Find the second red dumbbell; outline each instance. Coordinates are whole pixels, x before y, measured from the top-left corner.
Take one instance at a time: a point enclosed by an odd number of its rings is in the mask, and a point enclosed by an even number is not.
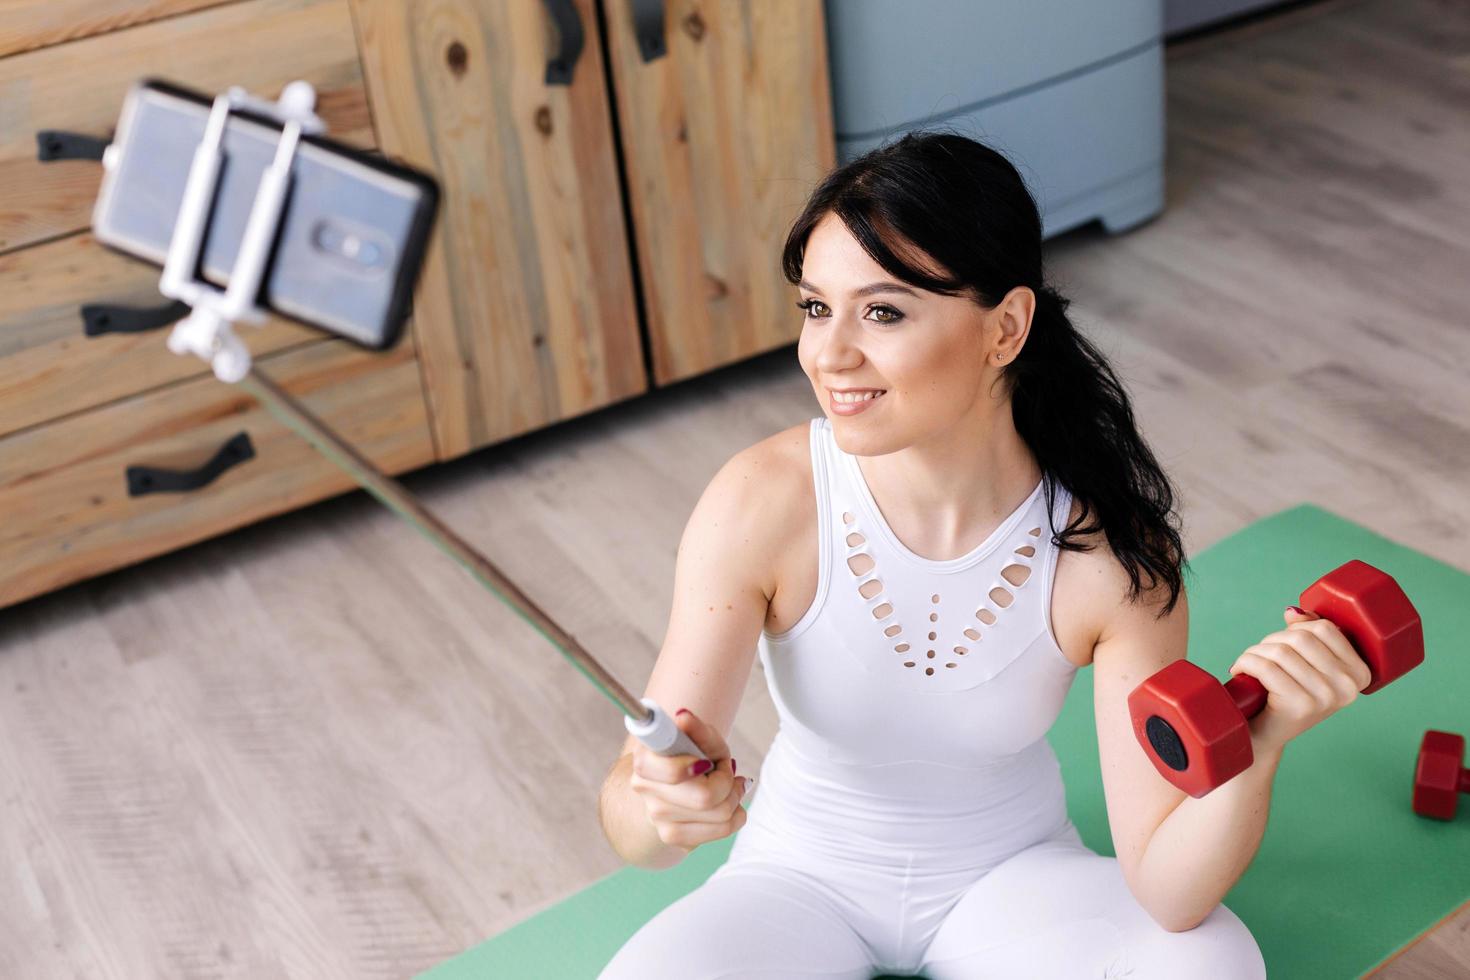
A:
[[[1462,766],[1465,755],[1466,740],[1462,735],[1429,729],[1423,737],[1416,763],[1412,801],[1413,810],[1422,816],[1451,821],[1455,815],[1460,793],[1470,793],[1470,769]]]
[[[1266,704],[1266,690],[1257,679],[1241,673],[1223,684],[1188,660],[1178,660],[1146,679],[1127,698],[1135,736],[1162,776],[1195,798],[1201,797],[1249,767],[1254,760],[1248,723]],[[1371,669],[1372,681],[1361,693],[1371,694],[1421,663],[1424,658],[1423,628],[1417,612],[1393,578],[1363,561],[1352,560],[1329,572],[1302,593],[1298,606],[1336,625]]]

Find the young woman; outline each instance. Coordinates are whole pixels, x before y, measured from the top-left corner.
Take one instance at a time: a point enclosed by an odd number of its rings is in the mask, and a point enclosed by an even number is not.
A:
[[[1263,958],[1249,930],[1220,901],[1252,860],[1265,826],[1271,783],[1285,742],[1347,703],[1369,682],[1366,668],[1331,624],[1287,611],[1288,626],[1242,654],[1231,673],[1247,668],[1268,688],[1268,707],[1251,723],[1255,765],[1206,797],[1193,800],[1160,778],[1133,737],[1125,697],[1143,679],[1187,652],[1187,605],[1171,484],[1138,432],[1125,392],[1103,356],[1067,319],[1067,301],[1044,282],[1039,213],[1015,168],[999,153],[959,134],[913,132],[834,171],[818,187],[788,236],[783,260],[805,318],[797,354],[825,413],[739,453],[716,476],[696,507],[680,545],[669,632],[645,694],[669,707],[715,767],[690,771],[693,756],[657,757],[630,737],[604,789],[599,812],[615,850],[642,867],[669,867],[699,844],[738,832],[728,860],[704,884],[651,919],[608,963],[601,980],[920,976],[938,980],[990,977],[1264,978]],[[1115,858],[1091,852],[1068,819],[1058,762],[1046,738],[1077,670],[1093,666],[1100,759]],[[757,651],[781,722],[750,805],[725,740]]]

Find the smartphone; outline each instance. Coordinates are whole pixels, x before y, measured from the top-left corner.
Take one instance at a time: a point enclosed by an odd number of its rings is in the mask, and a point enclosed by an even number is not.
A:
[[[430,175],[320,136],[302,135],[293,163],[281,221],[263,275],[257,306],[378,351],[390,347],[401,337],[438,205],[438,184]],[[93,214],[93,235],[108,248],[164,266],[195,151],[204,134],[214,97],[155,78],[144,78],[129,87],[113,141],[104,154],[104,175]],[[283,126],[274,120],[244,109],[230,113],[222,140],[222,165],[195,277],[226,289],[260,179],[273,158]]]

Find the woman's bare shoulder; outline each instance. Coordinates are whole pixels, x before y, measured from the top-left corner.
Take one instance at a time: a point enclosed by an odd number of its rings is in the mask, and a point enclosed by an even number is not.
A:
[[[1056,609],[1064,603],[1078,655],[1070,659],[1091,661],[1093,647],[1110,629],[1115,620],[1130,613],[1133,604],[1157,605],[1168,592],[1163,584],[1151,581],[1150,573],[1142,572],[1143,591],[1138,595],[1133,595],[1133,583],[1127,568],[1111,546],[1105,531],[1099,527],[1076,539],[1089,548],[1085,551],[1064,550],[1058,555],[1054,590],[1063,598],[1054,600],[1054,622],[1057,617]],[[1074,499],[1069,523],[1081,517],[1082,505]],[[1098,523],[1095,509],[1088,517],[1087,525]]]
[[[1108,613],[1109,599],[1115,591],[1111,586],[1121,568],[1108,543],[1105,533],[1099,528],[1073,539],[1088,550],[1063,549],[1057,554],[1052,607],[1053,628],[1065,656],[1080,668],[1091,664],[1093,650]],[[1082,516],[1083,504],[1074,497],[1065,527],[1074,523]],[[1095,523],[1095,511],[1086,523]]]
[[[809,420],[791,426],[767,437],[756,444],[788,466],[794,465],[796,469],[805,471],[806,477],[810,480],[810,450],[811,424]]]
[[[768,487],[778,490],[788,489],[794,483],[804,482],[809,486],[813,483],[809,459],[809,423],[801,423],[775,433],[735,453],[726,465],[738,469],[747,480],[756,476],[755,486],[746,489],[761,491]],[[756,495],[760,498],[776,502],[763,492]]]
[[[759,499],[776,513],[788,516],[793,496],[797,502],[806,502],[811,493],[811,422],[804,422],[768,436],[744,451],[753,456],[769,479],[763,481],[759,489]]]
[[[774,554],[780,554],[796,534],[814,519],[813,493],[814,485],[810,453],[810,421],[805,421],[770,435],[742,452],[750,454],[764,477],[754,496],[768,517],[764,524],[771,530]]]

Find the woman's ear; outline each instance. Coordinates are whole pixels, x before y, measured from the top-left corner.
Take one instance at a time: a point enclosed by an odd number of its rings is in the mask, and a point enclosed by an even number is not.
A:
[[[1007,361],[1014,361],[1029,334],[1037,303],[1035,293],[1029,287],[1018,286],[1009,291],[997,308],[996,314],[1000,332],[999,343]]]

